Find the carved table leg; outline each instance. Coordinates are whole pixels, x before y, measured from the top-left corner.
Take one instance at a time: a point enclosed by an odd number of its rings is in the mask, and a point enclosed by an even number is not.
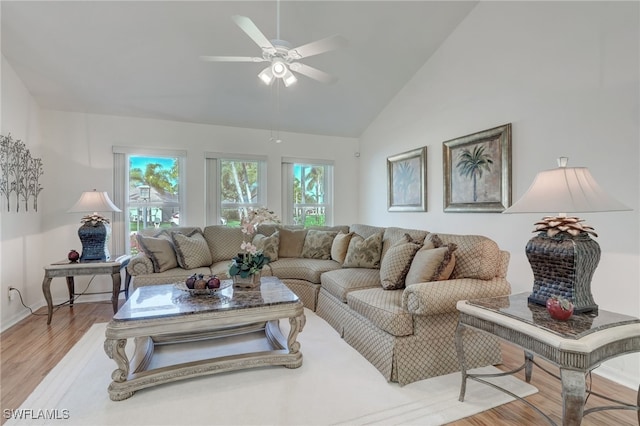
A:
[[[463,338],[464,326],[458,322],[458,324],[455,335],[455,343],[457,355],[461,371],[461,387],[459,397],[459,402],[464,402],[464,399],[466,391],[467,374],[466,369],[466,359],[464,353],[463,342]]]
[[[115,385],[118,383],[124,383],[129,375],[130,364],[125,351],[127,340],[125,339],[106,339],[104,345],[104,349],[108,357],[114,360],[117,365],[117,369],[113,371],[111,377],[114,382],[109,387],[109,393],[112,400],[117,401],[126,399],[132,396],[134,392],[130,391],[121,392],[115,389]]]
[[[563,414],[563,425],[566,426],[580,425],[583,417],[586,391],[586,386],[585,373],[578,371],[563,369],[560,372],[562,384]]]
[[[45,276],[42,284],[42,288],[43,292],[47,305],[48,315],[47,324],[48,326],[51,322],[53,311],[53,305],[51,293],[50,289],[50,285],[53,278]]]
[[[67,276],[66,279],[69,295],[69,305],[72,307],[74,303],[75,289],[74,277],[72,276]]]
[[[306,322],[306,318],[304,314],[301,314],[300,316],[289,318],[290,330],[287,343],[288,345],[289,353],[293,354],[299,352],[300,348],[300,344],[297,341],[297,336],[303,329]]]
[[[121,283],[121,278],[119,270],[117,273],[112,274],[112,283],[113,285],[112,296],[111,300],[114,314],[117,313],[118,309],[118,300],[120,291]]]
[[[528,351],[525,351],[525,379],[527,383],[530,383],[532,375],[534,354]]]

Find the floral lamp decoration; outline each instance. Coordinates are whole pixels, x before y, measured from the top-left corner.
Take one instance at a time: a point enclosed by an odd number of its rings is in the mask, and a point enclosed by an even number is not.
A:
[[[235,287],[242,287],[251,288],[259,285],[261,272],[262,268],[270,262],[270,258],[267,256],[253,244],[253,237],[256,232],[259,225],[263,223],[280,223],[280,220],[274,212],[264,207],[254,209],[250,209],[241,221],[241,226],[244,239],[240,247],[242,251],[232,261],[229,268],[229,276],[233,277]]]

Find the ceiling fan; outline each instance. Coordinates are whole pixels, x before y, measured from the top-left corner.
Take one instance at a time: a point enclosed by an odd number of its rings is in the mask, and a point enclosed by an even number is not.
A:
[[[279,39],[279,12],[278,14],[277,39],[268,40],[250,18],[238,15],[231,16],[234,22],[262,49],[262,57],[228,56],[200,56],[200,60],[215,62],[269,62],[270,64],[257,75],[265,84],[269,85],[277,78],[281,78],[286,88],[298,80],[293,72],[301,74],[318,81],[325,83],[334,83],[337,78],[323,71],[299,62],[298,60],[346,46],[348,42],[345,38],[339,35],[332,36],[293,48],[289,42]]]

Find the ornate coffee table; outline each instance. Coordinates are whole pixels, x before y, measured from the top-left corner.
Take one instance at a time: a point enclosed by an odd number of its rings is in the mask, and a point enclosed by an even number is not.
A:
[[[223,281],[221,290],[213,294],[195,295],[177,288],[175,284],[145,286],[137,289],[107,325],[104,348],[107,355],[118,364],[111,376],[113,380],[108,389],[111,399],[117,401],[129,398],[138,390],[187,378],[256,367],[279,365],[289,368],[299,368],[302,364],[302,355],[299,344],[296,340],[305,323],[303,303],[276,277],[262,277],[261,286],[253,291],[237,290],[227,281]],[[212,343],[223,337],[263,330],[272,351],[252,352],[183,363],[146,371],[156,344],[212,339]],[[279,321],[287,317],[291,326],[288,338],[284,337],[279,328]],[[132,338],[135,343],[135,352],[130,361],[125,351],[126,342]]]

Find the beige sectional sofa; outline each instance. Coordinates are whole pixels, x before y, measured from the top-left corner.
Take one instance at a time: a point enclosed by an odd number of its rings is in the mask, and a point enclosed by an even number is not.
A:
[[[508,295],[511,291],[506,275],[510,253],[501,250],[492,239],[477,235],[437,234],[422,230],[356,224],[351,226],[324,227],[308,230],[271,226],[261,226],[254,240],[274,260],[262,270],[263,275],[277,276],[298,295],[306,307],[315,311],[385,376],[386,380],[405,384],[459,370],[455,349],[454,336],[457,320],[456,302],[460,300]],[[238,253],[244,236],[239,229],[216,225],[203,228],[178,228],[146,231],[138,243],[144,251],[133,258],[127,267],[126,288],[131,283],[134,287],[180,281],[194,273],[215,274],[226,279],[230,259]],[[501,363],[501,356],[498,340],[486,335],[467,331],[464,335],[468,368]]]

